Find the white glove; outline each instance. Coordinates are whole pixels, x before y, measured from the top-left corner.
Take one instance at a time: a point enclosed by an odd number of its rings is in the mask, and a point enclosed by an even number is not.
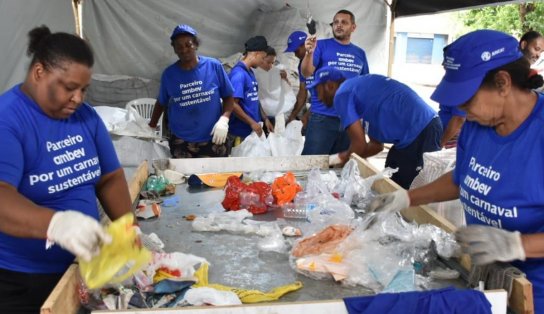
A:
[[[111,238],[97,221],[91,217],[80,212],[69,210],[66,211],[58,211],[53,216],[48,227],[47,233],[48,245],[52,242],[59,245],[76,256],[86,261],[90,261],[95,256],[99,254],[101,243],[111,243]]]
[[[342,164],[342,161],[338,153],[337,154],[329,155],[329,166],[333,166]]]
[[[478,265],[485,265],[497,261],[506,262],[516,260],[525,260],[526,256],[523,247],[520,233],[516,231],[512,232],[490,226],[478,225],[472,225],[458,229],[456,233],[456,239],[461,245],[463,252],[470,255],[473,264]]]
[[[409,207],[410,203],[409,195],[407,191],[403,189],[394,192],[383,194],[376,196],[370,204],[368,211],[371,212],[397,212]]]
[[[229,126],[228,121],[229,123],[229,118],[222,116],[221,116],[217,122],[215,124],[210,134],[211,135],[213,135],[212,142],[215,144],[220,145],[224,143],[225,143],[228,132]]]

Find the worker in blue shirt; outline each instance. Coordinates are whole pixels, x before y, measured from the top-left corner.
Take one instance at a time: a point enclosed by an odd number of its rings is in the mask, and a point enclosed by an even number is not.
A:
[[[273,132],[273,126],[260,106],[258,95],[258,84],[253,70],[264,63],[268,48],[268,44],[264,36],[256,36],[247,40],[245,44],[245,48],[242,59],[233,68],[229,74],[234,90],[234,115],[229,123],[229,133],[227,139],[227,144],[229,151],[232,147],[236,146],[248,136],[253,130],[260,137],[263,131],[262,125],[258,122],[263,122],[268,130]]]
[[[456,107],[466,112],[466,120],[458,140],[456,165],[455,169],[427,185],[410,191],[400,190],[379,196],[370,207],[372,211],[398,211],[406,207],[460,198],[468,226],[457,231],[457,238],[465,252],[470,254],[473,263],[480,265],[497,261],[510,262],[525,273],[533,286],[535,313],[544,313],[544,192],[544,163],[544,96],[532,90],[543,85],[543,77],[531,71],[529,62],[518,48],[517,39],[507,34],[491,30],[479,30],[464,35],[445,48],[443,63],[446,73],[430,98],[446,106]]]
[[[323,67],[316,72],[313,83],[309,86],[315,89],[320,100],[328,106],[333,106],[339,115],[342,127],[347,130],[350,140],[349,149],[329,156],[329,165],[345,164],[352,152],[364,158],[372,156],[382,151],[385,143],[394,144],[389,151],[384,166],[398,169],[391,179],[407,189],[423,166],[423,153],[440,150],[439,142],[442,132],[442,126],[436,112],[409,87],[397,81],[381,75],[370,74],[351,78],[346,80],[342,72],[333,67]],[[365,140],[368,134],[369,141]]]
[[[306,52],[305,42],[309,35],[302,31],[294,31],[289,35],[288,40],[287,47],[284,52],[292,52],[299,60],[298,68],[299,84],[299,89],[296,98],[296,102],[293,109],[288,117],[286,121],[287,124],[297,118],[306,105],[308,96],[307,86],[312,83],[313,76],[305,77],[302,75],[301,64]],[[303,129],[305,129],[309,118],[309,111],[306,111],[301,119],[303,125]]]
[[[182,24],[175,27],[170,38],[172,47],[178,57],[177,61],[165,69],[162,74],[159,95],[153,111],[149,126],[155,128],[162,113],[166,109],[168,124],[171,134],[169,140],[170,151],[173,158],[222,157],[228,156],[226,142],[229,126],[229,121],[234,103],[232,86],[224,69],[218,60],[196,54],[200,41],[195,30],[189,25]]]
[[[356,30],[355,18],[352,12],[345,10],[340,10],[335,14],[331,25],[334,38],[316,40],[316,36],[310,36],[305,40],[306,54],[301,64],[302,75],[309,78],[314,72],[322,67],[329,66],[336,68],[347,78],[370,73],[365,51],[351,42],[351,34]],[[334,108],[322,103],[314,90],[310,89],[311,96],[310,105],[310,115],[306,130],[305,142],[302,155],[333,154],[347,149],[349,145],[349,139]]]
[[[13,87],[0,96],[0,313],[39,313],[41,306],[76,256],[87,261],[98,254],[101,244],[110,242],[111,238],[99,224],[98,199],[109,218],[113,220],[131,212],[132,208],[127,183],[106,127],[94,109],[83,101],[86,91],[90,84],[94,59],[91,48],[86,41],[75,35],[64,33],[52,33],[47,26],[33,28],[29,33],[28,54],[32,59],[24,82]]]

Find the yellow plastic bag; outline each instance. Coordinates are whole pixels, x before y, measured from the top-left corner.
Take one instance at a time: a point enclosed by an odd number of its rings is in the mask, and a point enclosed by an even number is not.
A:
[[[303,286],[302,282],[298,281],[287,285],[277,287],[270,291],[264,292],[258,290],[240,289],[242,288],[231,287],[219,284],[210,284],[208,281],[208,269],[209,265],[207,263],[203,263],[201,267],[195,272],[195,275],[198,279],[197,283],[191,287],[208,287],[223,291],[230,291],[235,293],[244,304],[252,303],[267,302],[277,300],[282,296],[289,292],[301,289]]]
[[[112,240],[110,244],[103,244],[100,250],[100,254],[92,259],[88,262],[81,260],[79,262],[80,273],[86,285],[91,289],[99,288],[109,283],[118,283],[123,281],[128,278],[151,260],[151,253],[145,248],[138,243],[138,237],[133,227],[134,221],[134,214],[128,213],[110,224],[105,231],[111,236]]]

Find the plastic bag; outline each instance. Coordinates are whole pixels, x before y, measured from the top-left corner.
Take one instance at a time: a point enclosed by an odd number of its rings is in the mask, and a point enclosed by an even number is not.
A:
[[[236,157],[267,157],[272,156],[271,151],[270,145],[263,131],[260,137],[253,131],[249,136],[247,136],[241,144],[237,146],[232,148],[231,156]]]
[[[144,266],[151,258],[151,254],[146,248],[141,246],[137,243],[138,237],[133,227],[134,221],[134,217],[132,213],[128,213],[113,222],[106,228],[106,232],[112,237],[112,243],[101,245],[100,254],[87,262],[81,259],[79,262],[79,267],[82,278],[88,287],[92,289],[98,288],[108,283],[119,283],[130,277],[134,273]]]
[[[280,178],[275,179],[272,185],[272,196],[273,194],[275,204],[281,206],[294,200],[298,192],[302,191],[301,187],[296,181],[294,174],[292,172],[288,172]]]
[[[254,182],[248,185],[242,182],[238,176],[232,176],[228,178],[225,190],[225,197],[221,204],[227,210],[235,210],[245,209],[254,214],[262,214],[267,212],[268,206],[272,204],[273,200],[271,193],[271,187],[267,183],[261,182]]]
[[[297,156],[301,155],[304,145],[304,138],[301,131],[302,127],[302,122],[297,120],[291,122],[286,126],[284,127],[285,131],[282,131],[281,119],[276,121],[275,132],[270,133],[267,139],[270,147],[272,156]]]

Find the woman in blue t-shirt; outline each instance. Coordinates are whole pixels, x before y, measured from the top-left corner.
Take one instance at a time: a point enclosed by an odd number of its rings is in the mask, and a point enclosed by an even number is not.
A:
[[[463,207],[468,227],[458,229],[456,236],[465,252],[470,254],[473,263],[478,265],[487,264],[497,261],[510,262],[524,272],[533,285],[535,313],[544,313],[544,97],[532,90],[543,85],[543,78],[530,69],[530,64],[519,49],[516,39],[509,35],[491,30],[479,30],[463,36],[445,48],[444,63],[446,73],[431,98],[443,105],[457,107],[466,112],[466,120],[458,140],[456,168],[428,185],[409,191],[401,190],[379,196],[369,209],[380,211],[397,211],[407,207],[459,198]]]
[[[94,109],[82,101],[90,82],[94,58],[90,47],[86,41],[74,35],[65,33],[51,33],[48,27],[42,26],[30,30],[28,51],[31,61],[25,80],[4,93],[0,97],[0,313],[38,313],[42,304],[76,256],[87,261],[99,253],[100,244],[112,240],[98,222],[99,216],[96,199],[100,201],[107,215],[114,220],[131,211],[131,203],[127,184],[106,128]]]
[[[188,25],[182,24],[175,27],[170,37],[171,43],[178,60],[166,68],[162,73],[159,94],[149,123],[150,127],[155,128],[162,113],[166,111],[170,134],[169,143],[170,151],[173,158],[227,157],[227,148],[225,143],[229,129],[229,121],[234,103],[233,88],[227,75],[220,62],[213,58],[198,55],[197,51],[200,43],[196,30]]]

